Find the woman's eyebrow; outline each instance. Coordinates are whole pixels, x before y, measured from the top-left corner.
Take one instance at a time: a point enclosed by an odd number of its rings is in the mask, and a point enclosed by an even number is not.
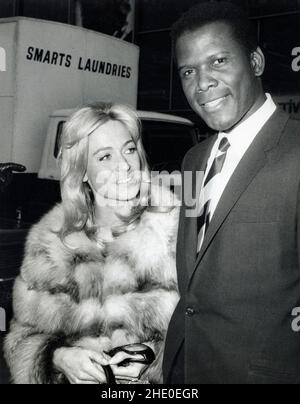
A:
[[[93,154],[93,156],[97,155],[99,152],[113,150],[113,147],[102,147],[104,148],[100,148],[96,150]],[[122,149],[125,148],[128,144],[133,143],[134,145],[134,141],[132,140],[128,140],[130,141],[126,141],[122,147]]]
[[[93,154],[93,156],[97,155],[99,152],[104,151],[112,150],[112,147],[103,147],[105,148],[100,148],[96,150]]]
[[[127,146],[127,145],[131,143],[135,144],[133,140],[132,139],[124,143],[123,148]]]

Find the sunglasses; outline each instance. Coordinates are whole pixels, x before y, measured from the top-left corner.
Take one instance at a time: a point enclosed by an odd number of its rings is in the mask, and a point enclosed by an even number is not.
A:
[[[118,353],[122,352],[130,356],[122,361],[118,366],[126,367],[131,363],[138,363],[143,364],[148,366],[153,363],[156,358],[154,353],[152,349],[148,346],[144,344],[129,344],[131,345],[126,345],[115,348],[108,352],[104,352],[111,357],[115,356]],[[102,366],[107,380],[108,384],[116,384],[115,376],[110,366]]]

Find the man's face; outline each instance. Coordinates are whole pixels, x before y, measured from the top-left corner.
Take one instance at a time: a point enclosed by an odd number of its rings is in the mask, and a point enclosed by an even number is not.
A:
[[[226,131],[247,118],[258,109],[264,96],[258,77],[262,74],[263,68],[257,69],[254,52],[251,58],[244,48],[233,36],[231,27],[221,21],[204,26],[196,31],[184,33],[178,40],[176,46],[176,53],[179,71],[185,95],[192,109],[205,121],[208,126],[217,131]]]

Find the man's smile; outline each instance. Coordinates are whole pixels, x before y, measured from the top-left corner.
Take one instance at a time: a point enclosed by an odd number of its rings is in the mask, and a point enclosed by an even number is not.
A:
[[[228,96],[227,94],[226,96],[220,97],[216,99],[209,101],[200,104],[201,108],[202,108],[207,112],[213,112],[216,110],[217,110],[223,106],[225,100],[227,100]]]

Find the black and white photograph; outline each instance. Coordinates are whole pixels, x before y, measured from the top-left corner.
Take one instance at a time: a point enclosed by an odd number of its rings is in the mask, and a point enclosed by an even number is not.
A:
[[[0,384],[84,384],[101,385],[97,398],[133,401],[139,399],[200,399],[203,385],[300,384],[300,0],[0,0]]]

